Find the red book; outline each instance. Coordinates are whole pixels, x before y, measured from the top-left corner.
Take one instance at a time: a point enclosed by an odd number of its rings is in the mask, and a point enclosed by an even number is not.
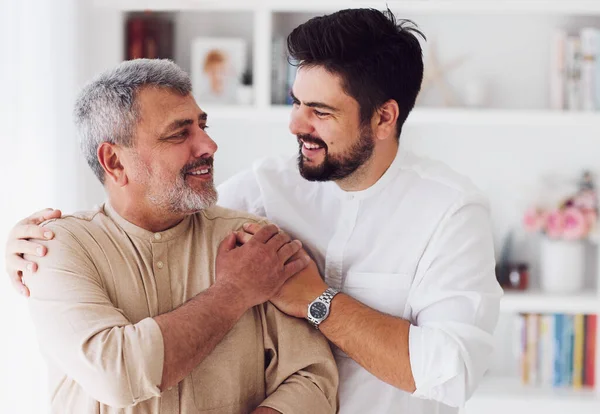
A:
[[[594,387],[595,383],[596,344],[597,330],[597,315],[586,315],[585,352],[585,372],[584,385],[590,387]]]

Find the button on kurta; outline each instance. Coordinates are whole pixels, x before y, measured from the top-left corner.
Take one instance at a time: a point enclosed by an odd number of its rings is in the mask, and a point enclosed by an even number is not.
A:
[[[158,261],[157,263],[157,267],[160,269],[162,269],[164,267],[164,263],[162,261]]]
[[[161,240],[162,236],[160,233],[155,233],[154,236],[155,240]]]

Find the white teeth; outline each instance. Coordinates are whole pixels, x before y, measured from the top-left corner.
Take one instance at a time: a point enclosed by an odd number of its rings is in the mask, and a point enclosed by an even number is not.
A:
[[[321,147],[320,145],[304,142],[303,143],[304,147],[311,150],[316,149],[320,149]]]
[[[189,173],[189,174],[194,175],[200,175],[207,174],[209,171],[209,169],[203,169],[198,171],[197,171]]]

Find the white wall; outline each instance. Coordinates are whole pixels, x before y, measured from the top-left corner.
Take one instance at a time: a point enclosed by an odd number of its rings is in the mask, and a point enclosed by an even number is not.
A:
[[[79,188],[87,183],[80,181],[81,163],[79,159],[71,117],[72,103],[79,84],[83,61],[79,41],[81,19],[77,0],[3,0],[0,11],[0,39],[2,92],[0,96],[0,132],[2,147],[0,154],[1,197],[0,240],[4,243],[8,231],[17,220],[34,211],[49,206],[70,210],[82,208],[83,204]],[[45,413],[47,405],[45,367],[40,358],[25,299],[15,294],[3,271],[0,280],[0,325],[3,333],[0,343],[0,400],[3,413]],[[0,269],[4,269],[4,253],[0,258]]]

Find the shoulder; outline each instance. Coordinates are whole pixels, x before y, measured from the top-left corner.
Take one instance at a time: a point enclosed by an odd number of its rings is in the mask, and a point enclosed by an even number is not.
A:
[[[255,161],[250,168],[236,174],[218,186],[219,205],[236,210],[247,211],[260,216],[266,215],[265,208],[265,197],[269,198],[271,194],[286,194],[281,191],[301,185],[304,181],[298,172],[295,160],[289,157],[270,157]]]
[[[80,240],[86,235],[88,235],[101,227],[101,223],[109,219],[104,212],[102,205],[92,210],[82,211],[64,215],[61,218],[49,220],[40,225],[51,230],[56,234],[55,239],[59,241],[66,242],[70,239],[75,240]]]
[[[229,231],[238,230],[245,222],[266,223],[265,219],[249,213],[237,210],[235,210],[219,206],[214,206],[197,213],[201,220],[205,221],[215,228],[223,229],[225,231]]]
[[[409,186],[425,196],[449,207],[453,206],[457,208],[463,205],[472,204],[479,204],[487,209],[489,206],[488,198],[481,189],[476,186],[470,178],[455,171],[443,162],[423,157],[417,156],[411,153],[408,153],[404,155],[400,168],[404,174],[408,175],[412,185]]]
[[[219,190],[224,189],[228,189],[232,187],[243,187],[250,185],[255,187],[259,186],[261,181],[266,177],[274,177],[279,180],[284,179],[293,179],[300,178],[297,168],[295,157],[277,156],[279,157],[268,157],[260,159],[254,162],[250,168],[236,174],[223,183],[219,185]]]

